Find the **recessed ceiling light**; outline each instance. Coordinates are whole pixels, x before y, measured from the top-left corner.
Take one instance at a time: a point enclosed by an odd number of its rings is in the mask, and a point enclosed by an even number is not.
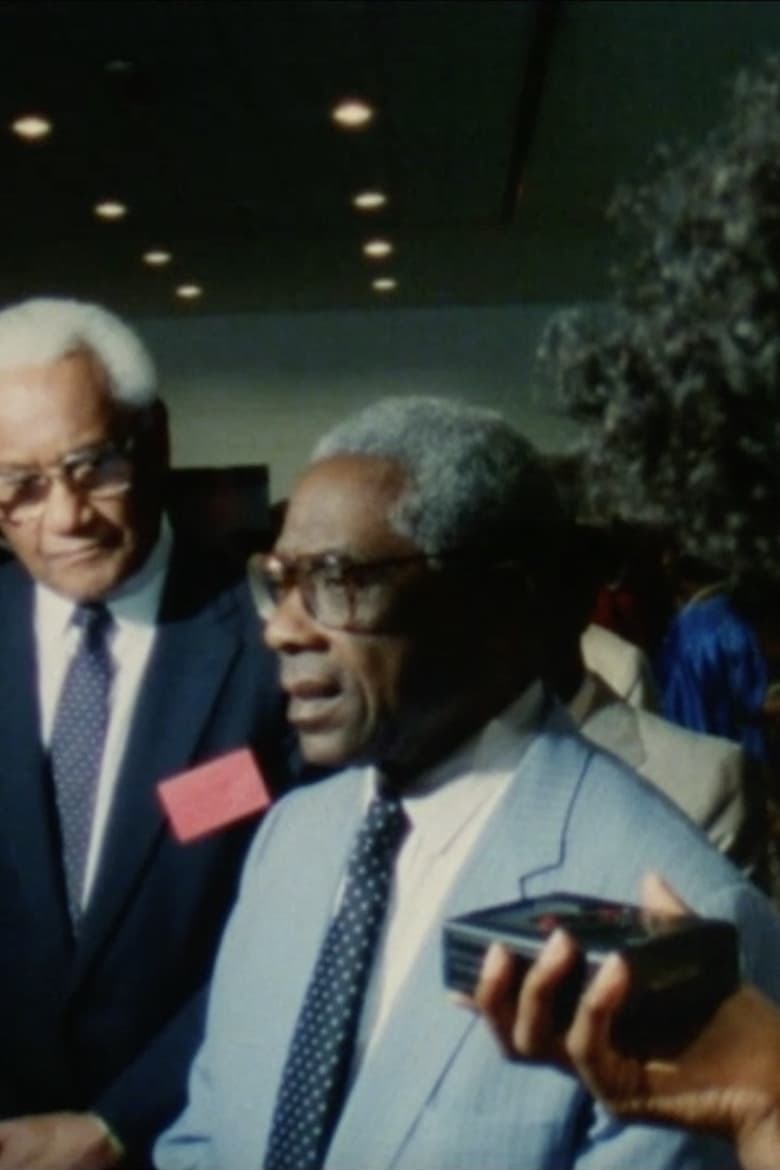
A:
[[[48,136],[52,130],[52,123],[46,118],[41,115],[33,114],[28,114],[15,119],[11,124],[12,132],[26,141],[38,141]]]
[[[116,75],[127,75],[134,72],[136,68],[135,63],[128,59],[120,58],[117,58],[106,61],[104,68],[106,73]]]
[[[122,218],[126,215],[128,210],[127,206],[119,201],[113,200],[104,200],[94,205],[94,212],[97,217],[106,220],[118,220]]]
[[[352,198],[352,203],[355,208],[362,211],[374,210],[380,208],[386,204],[387,200],[385,193],[379,190],[366,190],[355,194]]]
[[[383,258],[391,254],[394,250],[393,244],[389,240],[376,238],[368,241],[363,244],[362,250],[365,255],[373,259]]]
[[[368,125],[375,116],[375,111],[372,106],[362,99],[345,99],[331,109],[331,118],[343,129],[359,129]]]
[[[203,292],[203,287],[195,283],[186,283],[177,286],[175,292],[177,297],[186,300],[193,300],[199,298]]]
[[[393,291],[397,288],[398,283],[396,279],[391,277],[380,277],[372,280],[371,287],[377,292],[381,292],[383,293]]]
[[[147,250],[143,255],[143,262],[148,265],[154,267],[161,267],[169,264],[172,258],[172,254],[168,251],[160,249]]]

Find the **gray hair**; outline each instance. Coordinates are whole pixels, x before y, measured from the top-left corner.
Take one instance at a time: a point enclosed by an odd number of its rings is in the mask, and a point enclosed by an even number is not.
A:
[[[157,380],[153,361],[141,339],[114,314],[95,304],[60,298],[34,298],[11,306],[0,312],[0,370],[16,366],[49,364],[79,350],[87,350],[93,354],[107,374],[111,394],[117,402],[139,410],[152,404],[157,398]]]
[[[521,558],[527,565],[559,540],[565,520],[552,481],[531,444],[497,412],[441,398],[414,396],[384,398],[331,429],[315,446],[312,462],[342,454],[360,454],[393,460],[405,471],[408,481],[391,511],[390,521],[396,531],[412,539],[421,550],[432,556],[452,549],[470,549]]]

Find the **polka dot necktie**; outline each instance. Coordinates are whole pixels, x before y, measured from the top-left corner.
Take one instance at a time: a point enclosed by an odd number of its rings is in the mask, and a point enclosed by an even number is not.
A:
[[[110,612],[103,604],[77,606],[72,621],[82,630],[79,643],[67,670],[56,711],[50,746],[50,762],[60,826],[63,868],[69,910],[75,933],[80,918],[82,894],[97,786],[108,723],[110,686],[113,668],[108,645],[108,635],[113,624]]]
[[[397,797],[377,796],[372,802],[359,829],[348,860],[342,899],[322,944],[289,1047],[275,1108],[264,1163],[265,1170],[314,1170],[322,1165],[345,1099],[361,1007],[376,946],[387,907],[395,859],[409,822]]]

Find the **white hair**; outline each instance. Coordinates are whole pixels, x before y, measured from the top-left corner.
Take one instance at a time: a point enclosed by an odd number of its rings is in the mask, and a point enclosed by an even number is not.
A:
[[[0,370],[25,365],[45,365],[83,349],[94,355],[106,373],[112,397],[121,404],[138,409],[151,405],[157,397],[157,378],[152,358],[140,338],[114,314],[95,304],[60,298],[34,298],[11,306],[0,312]]]
[[[498,412],[430,395],[384,398],[331,429],[315,446],[312,462],[344,454],[361,454],[395,461],[406,473],[407,483],[388,516],[394,528],[430,555],[461,548],[520,558],[527,564],[540,563],[559,547],[566,523],[552,480],[531,444]]]

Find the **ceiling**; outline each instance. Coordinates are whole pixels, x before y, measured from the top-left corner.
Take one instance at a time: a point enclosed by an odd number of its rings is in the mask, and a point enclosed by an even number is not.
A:
[[[605,296],[612,236],[603,211],[617,180],[640,177],[653,143],[700,136],[723,110],[731,76],[780,46],[780,4],[744,0],[240,0],[3,0],[0,4],[0,304],[45,291],[89,297],[134,315],[290,311],[577,300]],[[378,112],[369,128],[349,133],[335,129],[328,112],[337,100],[353,94],[370,100]],[[46,141],[24,144],[7,129],[14,118],[28,112],[46,113],[55,127]],[[388,192],[386,208],[359,215],[349,203],[354,192],[376,185]],[[92,214],[95,202],[108,196],[126,202],[130,212],[119,222],[101,222]],[[383,261],[365,259],[360,245],[377,234],[392,239],[396,252]],[[140,257],[150,247],[166,248],[174,257],[166,268],[148,269]],[[185,280],[202,285],[200,300],[178,303],[172,289]],[[370,280],[382,271],[398,279],[394,293],[373,293]]]

